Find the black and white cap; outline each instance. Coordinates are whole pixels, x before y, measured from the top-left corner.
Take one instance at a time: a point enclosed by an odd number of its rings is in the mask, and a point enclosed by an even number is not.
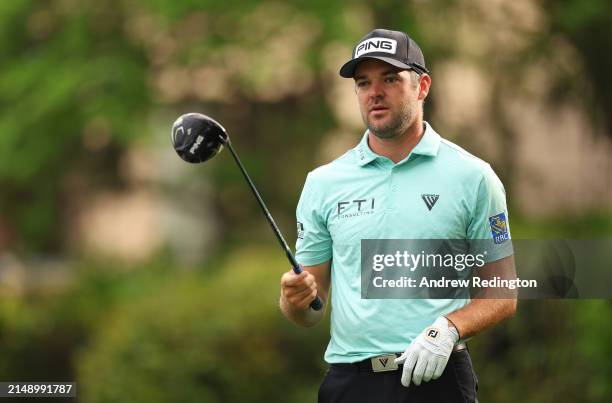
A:
[[[383,61],[399,68],[410,70],[414,70],[420,73],[430,73],[425,65],[424,57],[420,48],[406,33],[402,32],[383,29],[375,29],[363,37],[355,47],[353,51],[352,58],[342,66],[339,72],[340,76],[347,78],[352,78],[358,64],[363,61],[369,59],[377,59]]]

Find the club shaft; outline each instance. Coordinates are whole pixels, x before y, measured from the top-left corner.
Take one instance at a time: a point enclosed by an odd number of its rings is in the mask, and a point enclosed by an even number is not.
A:
[[[239,158],[231,143],[228,140],[225,144],[234,158],[243,175],[252,191],[269,223],[281,246],[285,250],[285,254],[293,267],[293,272],[296,274],[301,274],[302,269],[293,255],[285,239],[276,225],[273,218],[256,188],[254,184]],[[323,308],[323,303],[317,294],[314,300],[310,303],[310,307],[314,310],[317,311]]]
[[[292,266],[295,273],[299,274],[302,270],[281,233],[268,209],[247,172],[229,141],[225,144],[232,155],[249,186],[257,201],[268,221],[281,246],[284,250],[287,257]]]
[[[288,246],[286,242],[264,202],[241,162],[237,154],[228,140],[225,144],[229,150],[240,169],[243,175],[256,198],[274,233],[285,252],[287,258],[292,266],[293,270],[296,274],[299,274],[303,271]],[[316,311],[322,309],[323,305],[322,301],[319,296],[316,296],[309,306]]]

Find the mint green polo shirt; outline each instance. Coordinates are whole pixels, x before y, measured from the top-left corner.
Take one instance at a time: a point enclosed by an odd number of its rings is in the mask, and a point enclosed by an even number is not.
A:
[[[318,168],[308,174],[297,208],[298,234],[296,245],[296,258],[304,267],[331,261],[331,337],[325,355],[327,363],[348,363],[387,353],[402,352],[417,335],[438,317],[456,310],[468,303],[469,299],[361,299],[361,239],[491,239],[493,247],[488,262],[512,255],[512,250],[507,221],[508,215],[503,185],[488,164],[438,135],[426,122],[424,135],[409,155],[396,164],[387,158],[377,155],[369,148],[367,131],[359,144],[334,161]],[[436,198],[433,208],[428,206]]]

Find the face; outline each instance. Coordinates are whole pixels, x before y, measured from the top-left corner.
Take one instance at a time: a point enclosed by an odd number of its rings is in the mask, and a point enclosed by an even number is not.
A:
[[[407,71],[399,69],[387,63],[375,59],[371,59],[362,62],[358,65],[354,76],[359,105],[363,120],[370,132],[380,138],[393,138],[406,132],[414,123],[421,112],[421,102],[427,94],[428,87],[427,83],[422,83],[424,75],[423,74],[417,86],[413,86],[411,74]]]

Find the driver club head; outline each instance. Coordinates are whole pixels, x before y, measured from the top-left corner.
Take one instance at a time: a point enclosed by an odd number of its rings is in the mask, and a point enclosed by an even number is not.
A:
[[[181,116],[173,123],[171,135],[172,143],[174,149],[182,160],[191,163],[199,163],[204,162],[212,158],[220,152],[225,144],[229,143],[229,138],[225,128],[213,119],[205,115],[198,113],[188,113]]]

